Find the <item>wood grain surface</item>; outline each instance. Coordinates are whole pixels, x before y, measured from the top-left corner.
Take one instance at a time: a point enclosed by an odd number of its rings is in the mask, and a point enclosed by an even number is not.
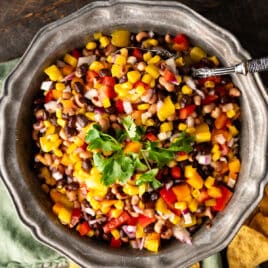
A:
[[[21,56],[29,44],[35,33],[43,26],[49,23],[65,16],[80,8],[88,3],[93,2],[88,0],[0,0],[0,62]],[[252,57],[268,56],[268,7],[267,0],[197,0],[181,0],[181,2],[189,6],[207,18],[230,31],[238,38],[245,49],[249,51]],[[264,74],[261,75],[268,86],[268,76]]]

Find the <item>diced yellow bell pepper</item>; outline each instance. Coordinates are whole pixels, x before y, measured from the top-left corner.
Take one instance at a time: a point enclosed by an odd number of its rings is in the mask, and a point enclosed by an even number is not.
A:
[[[129,184],[125,184],[123,187],[123,192],[127,194],[128,195],[132,196],[134,195],[138,195],[139,193],[139,187],[137,186],[133,186]]]
[[[160,246],[160,234],[159,234],[155,232],[151,232],[153,233],[148,233],[145,238],[144,247],[148,250],[154,252],[158,252],[159,244]]]
[[[210,187],[207,191],[208,195],[213,198],[220,198],[222,196],[222,192],[221,192],[220,188],[216,187],[217,186],[214,186]]]
[[[143,46],[144,48],[148,48],[153,46],[157,46],[158,44],[158,40],[157,39],[149,38],[150,39],[145,39],[147,40],[143,41]]]
[[[194,169],[191,165],[187,165],[185,168],[185,170],[184,175],[186,179],[187,177],[187,183],[193,187],[197,189],[201,189],[202,188],[204,183],[202,178],[197,171],[195,167]]]
[[[217,205],[216,204],[216,200],[214,199],[209,199],[205,201],[205,206],[209,207]]]
[[[144,235],[144,228],[139,224],[137,224],[136,229],[136,238],[142,238]]]
[[[73,203],[69,201],[65,194],[63,194],[59,192],[55,189],[52,189],[50,192],[50,196],[54,203],[59,203],[63,205],[65,207],[70,209],[73,208]]]
[[[118,230],[119,229],[113,229],[111,232],[111,233],[115,239],[118,239],[116,240],[120,239],[120,234]]]
[[[196,212],[198,207],[198,201],[195,199],[191,199],[193,200],[189,203],[189,207],[188,205],[190,211],[192,212]]]
[[[229,169],[230,172],[233,173],[238,173],[240,170],[240,160],[237,158],[235,158],[231,160],[228,165]]]
[[[63,59],[64,61],[65,62],[73,67],[76,67],[77,63],[77,59],[73,56],[67,53],[68,54],[65,54]]]
[[[61,223],[65,225],[70,224],[71,221],[72,211],[64,207],[62,207],[59,211],[58,215],[59,221],[60,219]]]
[[[152,58],[152,53],[149,51],[143,54],[143,59],[146,63],[147,62]]]
[[[203,123],[201,124],[197,126],[196,125],[195,132],[195,140],[197,143],[206,142],[210,141],[211,139],[211,133],[209,129],[209,126],[205,123]]]
[[[204,183],[206,188],[211,188],[213,185],[215,181],[215,178],[214,178],[210,176],[208,176],[205,181],[205,183]]]
[[[160,121],[165,121],[169,116],[174,114],[175,112],[175,106],[172,101],[170,96],[167,96],[164,100],[163,104],[160,108],[157,113],[157,115]]]

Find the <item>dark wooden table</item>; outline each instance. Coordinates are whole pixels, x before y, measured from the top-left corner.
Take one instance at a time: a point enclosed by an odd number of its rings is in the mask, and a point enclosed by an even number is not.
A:
[[[86,0],[0,0],[0,62],[21,56],[27,47],[34,34],[44,25],[67,15],[92,1]],[[240,41],[244,48],[248,50],[253,57],[268,56],[268,7],[267,0],[197,0],[181,0],[181,2],[186,4],[209,19],[232,32]],[[264,73],[262,77],[265,84],[268,85],[268,76]]]

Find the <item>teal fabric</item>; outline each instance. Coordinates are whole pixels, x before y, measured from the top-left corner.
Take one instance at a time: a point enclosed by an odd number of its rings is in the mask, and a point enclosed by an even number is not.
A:
[[[8,267],[9,268],[59,268],[68,267],[68,263],[67,259],[59,255],[59,254],[35,240],[31,233],[21,222],[15,210],[15,208],[9,195],[2,181],[0,179],[0,199],[1,197],[0,207],[0,268]],[[202,268],[222,268],[222,264],[221,255],[218,253],[206,259],[202,262]],[[4,63],[0,63],[0,89],[2,88],[3,80],[19,60],[17,59]]]
[[[61,256],[56,252],[40,243],[34,239],[30,231],[21,223],[11,199],[2,181],[0,179],[0,199],[1,197],[0,207],[0,268],[8,267],[9,268],[39,268],[44,267],[53,268],[68,267],[68,263],[67,259]],[[10,71],[18,61],[17,59],[15,60],[0,64],[0,90],[2,87],[3,79]]]

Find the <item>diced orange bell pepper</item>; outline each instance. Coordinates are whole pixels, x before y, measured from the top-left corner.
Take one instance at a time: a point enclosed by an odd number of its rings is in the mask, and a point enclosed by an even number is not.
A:
[[[124,150],[124,153],[137,153],[141,150],[142,146],[143,145],[139,142],[135,141],[130,141],[132,142],[127,143]]]
[[[87,221],[82,222],[84,223],[79,224],[78,228],[78,232],[79,232],[81,236],[84,236],[88,234],[88,233],[91,229]]]
[[[232,173],[238,173],[240,170],[240,160],[237,158],[235,158],[231,160],[228,165],[229,167],[229,171]]]
[[[144,228],[150,224],[156,221],[156,218],[154,217],[148,217],[144,215],[139,215],[138,219],[138,223]]]
[[[191,165],[189,165],[185,167],[185,174],[184,174],[187,179],[187,183],[193,187],[197,189],[201,189],[203,186],[204,182],[202,178],[197,171],[195,167],[194,169]]]
[[[218,116],[220,117],[217,117],[215,121],[215,125],[216,129],[222,129],[226,124],[228,118],[224,112],[223,112]]]
[[[172,190],[176,196],[177,200],[180,201],[184,201],[188,199],[191,194],[190,187],[185,183],[183,184],[182,184],[172,187]]]

